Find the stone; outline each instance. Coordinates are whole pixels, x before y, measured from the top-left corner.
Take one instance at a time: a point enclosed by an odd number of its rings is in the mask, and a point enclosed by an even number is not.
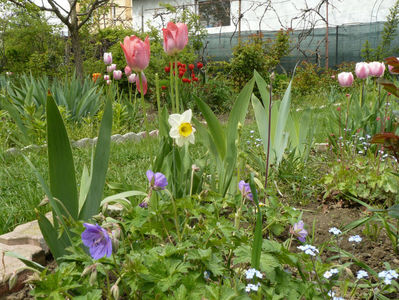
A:
[[[119,134],[116,134],[111,136],[111,141],[117,143],[122,143],[124,141],[124,137],[123,136]]]
[[[25,264],[16,258],[4,255],[4,253],[9,251],[17,253],[25,258],[29,260],[34,261],[44,266],[46,261],[45,258],[45,253],[41,247],[32,245],[10,245],[0,244],[0,298],[4,295],[21,288],[24,281],[30,272],[25,269],[24,270]],[[8,282],[10,278],[13,274],[17,274],[18,278],[16,286],[14,287],[12,291],[9,291],[9,287]]]
[[[149,131],[149,136],[153,137],[157,137],[159,134],[159,130],[154,130],[150,132]]]
[[[73,145],[79,148],[85,147],[92,144],[92,140],[88,138],[84,138],[82,139],[81,139],[73,143]]]
[[[329,144],[327,143],[315,143],[315,147],[314,145],[316,152],[324,152],[328,150],[329,148]]]
[[[123,136],[126,142],[127,141],[137,141],[141,139],[141,137],[137,135],[137,134],[133,132],[130,132],[123,135]]]
[[[147,137],[146,136],[146,132],[144,131],[137,133],[137,135],[140,136],[140,139],[143,138]]]
[[[5,151],[5,153],[13,155],[14,154],[19,154],[20,152],[21,151],[17,148],[13,147],[8,149]]]

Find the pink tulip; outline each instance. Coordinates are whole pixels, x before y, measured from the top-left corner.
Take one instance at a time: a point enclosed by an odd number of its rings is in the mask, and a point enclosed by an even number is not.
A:
[[[104,62],[107,66],[108,65],[112,64],[112,53],[104,53]]]
[[[144,96],[147,92],[147,80],[143,72],[141,72],[141,75],[143,83],[141,84],[143,84]],[[139,92],[141,93],[140,83],[139,80],[139,76],[135,76],[136,86]]]
[[[370,72],[368,63],[362,62],[358,63],[357,62],[355,69],[356,76],[361,79],[366,79],[368,77],[369,73]]]
[[[130,76],[132,73],[132,71],[130,67],[128,66],[127,65],[124,69],[124,71],[126,75],[126,76]]]
[[[343,72],[338,74],[338,80],[339,84],[343,87],[349,87],[353,84],[354,78],[352,73],[350,72]]]
[[[112,64],[109,66],[107,66],[107,73],[112,73],[115,69],[116,71],[116,64]]]
[[[133,35],[129,37],[127,35],[124,39],[124,42],[121,46],[123,50],[125,55],[126,61],[129,67],[136,72],[140,72],[144,70],[148,66],[150,58],[150,44],[148,36],[146,38],[144,42],[137,37]]]
[[[372,76],[379,77],[383,76],[385,70],[385,66],[384,63],[376,62],[370,62],[368,65],[370,72],[368,73]]]
[[[112,84],[111,83],[111,80],[107,80],[106,83],[108,85]]]
[[[116,80],[120,80],[122,77],[122,71],[118,70],[114,70],[116,71],[113,71],[113,78]]]
[[[176,23],[170,22],[167,24],[167,28],[163,28],[164,44],[164,51],[169,55],[173,55],[184,49],[184,48],[188,42],[188,29],[186,24],[182,23]]]
[[[136,74],[130,74],[128,77],[128,82],[130,83],[134,83],[136,80]]]
[[[110,80],[110,76],[108,75],[104,75],[104,79],[105,81]]]

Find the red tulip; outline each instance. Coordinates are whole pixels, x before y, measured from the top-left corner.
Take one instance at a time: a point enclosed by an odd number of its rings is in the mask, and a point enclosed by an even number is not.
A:
[[[195,78],[195,74],[196,73],[192,72],[191,77],[194,78]]]
[[[183,77],[184,76],[184,72],[179,72],[179,78]]]
[[[167,27],[162,29],[163,30],[164,42],[163,47],[164,45],[164,51],[169,55],[173,55],[179,52],[184,49],[184,48],[188,42],[188,29],[186,24],[169,22],[167,25]]]
[[[171,68],[169,67],[165,67],[164,69],[166,73],[169,73]]]
[[[197,68],[200,69],[203,67],[203,63],[201,62],[197,62]]]
[[[198,82],[199,78],[198,80],[198,77],[193,77],[192,80]]]
[[[189,64],[188,68],[189,68],[192,72],[194,68],[194,64]]]
[[[146,38],[144,42],[137,37],[133,35],[129,37],[126,35],[123,45],[121,42],[121,46],[124,52],[127,63],[130,68],[136,72],[140,72],[144,70],[148,66],[150,58],[150,44],[148,36]]]

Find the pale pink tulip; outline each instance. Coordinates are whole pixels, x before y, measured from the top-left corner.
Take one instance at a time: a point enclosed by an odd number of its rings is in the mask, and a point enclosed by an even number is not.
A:
[[[122,71],[120,70],[117,70],[113,71],[113,78],[116,80],[120,80],[122,77]]]
[[[362,62],[358,63],[357,62],[355,69],[356,76],[361,79],[366,79],[369,75],[370,70],[369,69],[368,63]]]
[[[112,73],[115,69],[116,71],[116,64],[112,64],[108,66],[107,67],[107,73]]]
[[[141,75],[143,83],[141,84],[143,84],[144,96],[147,92],[147,80],[143,72],[141,72]],[[139,92],[141,93],[140,83],[139,78],[139,76],[135,76],[136,86]]]
[[[104,75],[104,79],[105,81],[110,80],[110,76],[108,75]]]
[[[124,69],[124,71],[126,75],[126,76],[130,76],[132,73],[132,71],[130,67],[128,66],[127,65]]]
[[[112,84],[111,83],[111,80],[107,80],[106,83],[108,85]]]
[[[377,77],[380,77],[384,75],[385,69],[385,65],[384,63],[376,62],[371,62],[368,64],[369,70],[370,70],[369,75]]]
[[[112,64],[112,53],[104,53],[104,62],[107,66],[108,65]]]
[[[130,74],[128,77],[128,82],[130,83],[134,83],[136,80],[136,74]]]
[[[354,78],[352,73],[350,72],[343,72],[338,74],[338,80],[339,84],[343,87],[349,87],[353,84]]]
[[[144,42],[137,37],[133,35],[129,37],[127,35],[124,39],[124,43],[120,44],[124,52],[127,64],[130,68],[136,72],[140,72],[144,70],[148,66],[150,58],[150,44],[148,36],[146,38]]]
[[[169,55],[173,55],[184,49],[184,48],[188,42],[188,29],[186,24],[182,23],[176,23],[170,22],[167,24],[167,28],[163,28],[164,44],[163,42],[164,51]]]

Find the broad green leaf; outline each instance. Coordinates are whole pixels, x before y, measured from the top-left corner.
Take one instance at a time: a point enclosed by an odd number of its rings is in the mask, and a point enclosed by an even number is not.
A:
[[[45,268],[44,266],[40,265],[40,264],[30,260],[19,254],[15,252],[11,251],[7,251],[3,253],[5,254],[5,256],[13,257],[18,259],[23,262],[27,266],[39,271],[43,271]]]
[[[147,193],[140,191],[128,191],[120,193],[104,198],[101,202],[101,206],[107,203],[117,200],[122,199],[126,199],[127,197],[136,196],[147,196]],[[130,200],[129,203],[130,205]]]
[[[68,215],[68,213],[76,220],[78,217],[78,199],[74,165],[71,147],[63,121],[58,109],[52,97],[48,97],[47,102],[46,117],[47,115],[47,132],[48,152],[49,166],[50,188],[53,196],[61,201],[68,212],[63,214]]]
[[[112,106],[111,99],[108,99],[105,108],[103,117],[100,128],[99,135],[93,162],[93,171],[91,175],[91,179],[90,188],[87,197],[80,214],[80,218],[83,220],[87,220],[98,213],[99,208],[102,198],[106,175],[108,167],[108,163],[110,150],[112,123]]]
[[[2,101],[0,103],[1,105],[9,114],[22,133],[22,142],[26,143],[30,140],[27,127],[24,124],[20,116],[20,114],[18,110],[15,105],[7,101],[6,97],[1,97]]]
[[[223,128],[218,119],[212,111],[207,104],[198,97],[194,95],[194,98],[207,123],[210,133],[218,151],[219,155],[222,161],[226,154],[226,137]]]
[[[85,201],[90,187],[90,183],[91,179],[88,169],[86,165],[84,165],[82,173],[81,181],[80,185],[79,196],[79,212],[80,212],[83,206]]]
[[[254,95],[252,95],[252,104],[255,115],[255,118],[260,136],[262,140],[262,142],[264,149],[264,153],[267,153],[268,137],[268,112],[263,106],[258,98]]]

